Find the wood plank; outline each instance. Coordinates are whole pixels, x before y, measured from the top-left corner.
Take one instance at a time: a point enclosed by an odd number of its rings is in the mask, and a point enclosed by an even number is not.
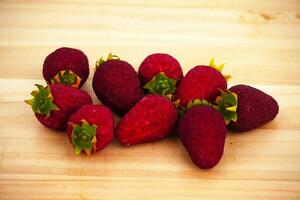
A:
[[[300,5],[299,0],[267,0],[263,1],[213,0],[155,0],[149,1],[127,0],[48,0],[44,1],[32,0],[1,0],[0,5],[0,200],[84,199],[203,199],[300,199],[300,107],[297,100],[300,99]],[[91,85],[94,64],[99,57],[111,52],[115,53],[138,69],[140,62],[149,54],[155,52],[166,52],[176,57],[181,64],[185,73],[194,66],[207,63],[212,56],[217,62],[226,62],[224,73],[232,75],[229,86],[241,83],[252,85],[274,96],[280,107],[279,113],[275,120],[255,130],[239,134],[228,132],[223,157],[219,164],[211,170],[201,170],[192,163],[175,133],[164,140],[124,148],[115,141],[102,151],[89,158],[83,155],[76,156],[64,132],[56,132],[43,127],[35,118],[29,106],[25,105],[24,99],[30,98],[30,91],[34,89],[34,83],[45,84],[41,73],[43,61],[47,54],[63,45],[82,49],[88,55],[91,72],[89,79],[83,88],[92,95],[94,103],[99,103],[93,92]],[[121,117],[115,116],[116,123]]]
[[[125,198],[132,199],[139,199],[143,198],[148,199],[198,199],[202,197],[213,199],[241,198],[250,199],[263,199],[267,196],[273,199],[283,199],[281,198],[295,199],[299,198],[299,188],[297,183],[284,181],[280,182],[272,181],[262,181],[224,180],[219,181],[203,179],[194,180],[188,179],[183,179],[147,178],[110,178],[66,176],[53,176],[50,178],[42,175],[31,175],[30,177],[25,175],[10,175],[9,177],[0,175],[1,179],[0,184],[0,190],[5,194],[2,199],[32,199],[32,192],[36,193],[34,199],[44,199],[46,198],[55,199],[121,199]],[[250,191],[251,195],[244,194]],[[17,194],[14,189],[18,189]],[[61,194],[58,197],[57,193]]]

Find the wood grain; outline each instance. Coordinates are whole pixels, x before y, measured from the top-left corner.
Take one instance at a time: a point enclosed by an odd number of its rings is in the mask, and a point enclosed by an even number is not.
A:
[[[19,0],[7,1],[1,0],[0,5],[0,199],[141,199],[300,199],[300,107],[297,100],[300,99],[300,2],[296,0],[283,1],[275,0],[255,1],[217,0],[209,1],[199,0],[172,1],[164,0],[141,1],[135,0],[93,0],[89,1],[69,0],[23,1]],[[47,54],[60,46],[68,46],[82,49],[89,57],[92,72],[93,65],[98,58],[110,52],[114,52],[137,68],[144,57],[153,52],[167,52],[175,56],[182,65],[185,73],[195,65],[207,63],[212,56],[219,62],[226,61],[225,73],[234,76],[229,85],[240,83],[250,84],[274,96],[280,105],[280,112],[274,121],[253,131],[240,134],[228,133],[224,155],[220,163],[211,170],[200,170],[191,162],[175,134],[164,140],[130,147],[122,147],[116,141],[93,157],[75,156],[72,148],[63,132],[56,132],[45,128],[36,121],[31,110],[22,100],[29,98],[34,83],[44,83],[41,73],[42,62]],[[95,103],[98,102],[91,88],[91,77],[83,88],[91,94]]]

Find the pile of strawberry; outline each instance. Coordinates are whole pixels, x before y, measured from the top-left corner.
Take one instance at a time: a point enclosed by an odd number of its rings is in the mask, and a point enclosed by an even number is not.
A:
[[[227,129],[239,132],[252,130],[272,120],[276,117],[279,108],[275,99],[262,91],[246,85],[235,85],[227,90],[227,80],[230,76],[224,76],[221,72],[224,65],[216,66],[213,59],[208,66],[204,65],[195,66],[184,76],[179,62],[173,57],[167,54],[159,53],[149,55],[141,64],[137,73],[129,63],[110,53],[106,60],[102,58],[97,61],[92,83],[95,94],[104,105],[93,104],[92,99],[88,93],[79,89],[85,82],[89,75],[88,57],[80,50],[71,48],[59,48],[46,57],[43,67],[43,76],[47,82],[47,86],[37,85],[37,89],[31,93],[33,98],[26,101],[32,108],[37,119],[46,127],[57,130],[67,130],[67,135],[77,155],[84,151],[87,155],[93,154],[107,146],[115,137],[121,145],[130,145],[163,139],[170,134],[178,131],[180,140],[186,149],[191,159],[198,167],[206,169],[215,166],[222,158]],[[112,110],[123,117],[115,128]]]

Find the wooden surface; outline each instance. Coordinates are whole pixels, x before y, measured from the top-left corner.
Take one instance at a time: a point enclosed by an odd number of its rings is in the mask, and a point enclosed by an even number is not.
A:
[[[300,199],[300,102],[300,5],[300,0],[251,0],[247,1],[229,0],[225,1],[217,0],[212,1],[194,0],[174,1],[160,0],[145,1],[131,0],[96,0],[90,1],[68,0],[45,0],[7,1],[1,0],[0,5],[0,200],[43,199],[163,199]],[[89,57],[91,68],[98,57],[113,52],[134,65],[136,69],[144,57],[153,52],[167,52],[175,56],[183,66],[185,72],[197,64],[206,64],[213,55],[218,62],[226,61],[225,73],[229,73],[234,77],[229,84],[244,83],[253,85],[272,95],[279,101],[280,113],[274,121],[254,131],[238,134],[228,133],[223,160],[212,170],[201,170],[193,165],[184,149],[175,136],[161,141],[128,147],[122,147],[115,142],[93,157],[75,156],[64,132],[56,132],[45,128],[36,121],[31,110],[23,101],[34,88],[33,83],[43,83],[41,72],[42,63],[47,54],[60,46],[68,46],[82,49]],[[92,73],[83,89],[89,91],[97,102],[91,89]]]

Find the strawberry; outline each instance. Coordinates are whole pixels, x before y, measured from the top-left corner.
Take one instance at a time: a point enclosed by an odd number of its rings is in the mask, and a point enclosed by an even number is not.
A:
[[[222,91],[220,96],[216,100],[217,108],[223,115],[227,124],[229,129],[233,131],[248,131],[258,127],[274,119],[278,113],[279,109],[278,104],[274,98],[267,94],[262,91],[247,85],[237,85],[232,87],[226,91]]]
[[[204,99],[210,101],[214,101],[219,93],[219,89],[227,89],[227,84],[226,79],[229,77],[225,76],[224,78],[220,71],[224,68],[224,64],[218,67],[214,64],[214,60],[212,59],[209,66],[201,65],[195,67],[191,69],[181,81],[176,91],[175,95],[175,99],[180,100],[180,105],[184,107],[191,101],[195,99]]]
[[[124,117],[119,123],[116,129],[116,136],[119,142],[124,145],[130,145],[139,143],[148,142],[154,141],[166,137],[173,129],[177,119],[177,112],[175,106],[166,97],[152,94],[154,95],[148,95],[139,100],[136,104]]]
[[[67,86],[62,84],[53,84],[49,86],[45,87],[41,85],[36,84],[38,90],[33,91],[31,94],[34,98],[32,99],[24,101],[31,106],[34,112],[37,119],[45,126],[49,128],[58,130],[62,130],[66,128],[67,122],[71,114],[72,114],[83,105],[92,103],[92,100],[89,94],[74,87]]]
[[[104,61],[102,57],[96,64],[96,70],[93,79],[93,89],[96,95],[101,102],[116,112],[120,114],[124,114],[143,96],[143,92],[140,87],[140,83],[137,74],[134,69],[130,64],[125,61],[120,60],[118,57],[109,54],[107,61]]]
[[[100,105],[84,105],[71,116],[68,122],[67,130],[67,134],[70,142],[73,146],[77,155],[83,151],[89,156],[104,148],[106,146],[113,140],[113,135],[114,121],[113,114],[110,109],[104,106]]]
[[[87,56],[81,51],[77,49],[71,48],[64,47],[57,49],[46,57],[43,66],[43,75],[48,84],[53,83],[63,83],[63,84],[79,88],[84,84],[87,79],[89,75],[89,65]]]
[[[222,116],[217,110],[210,106],[202,105],[191,107],[181,118],[179,124],[179,133],[180,139],[182,143],[187,151],[192,161],[199,167],[205,169],[211,168],[217,164],[220,160],[223,154],[223,152],[226,134],[226,125]]]
[[[170,55],[162,53],[155,53],[147,56],[141,64],[138,71],[138,75],[145,89],[150,93],[155,93],[163,95],[172,94],[175,92],[176,87],[176,83],[183,78],[183,74],[182,69],[179,63],[175,58]]]

